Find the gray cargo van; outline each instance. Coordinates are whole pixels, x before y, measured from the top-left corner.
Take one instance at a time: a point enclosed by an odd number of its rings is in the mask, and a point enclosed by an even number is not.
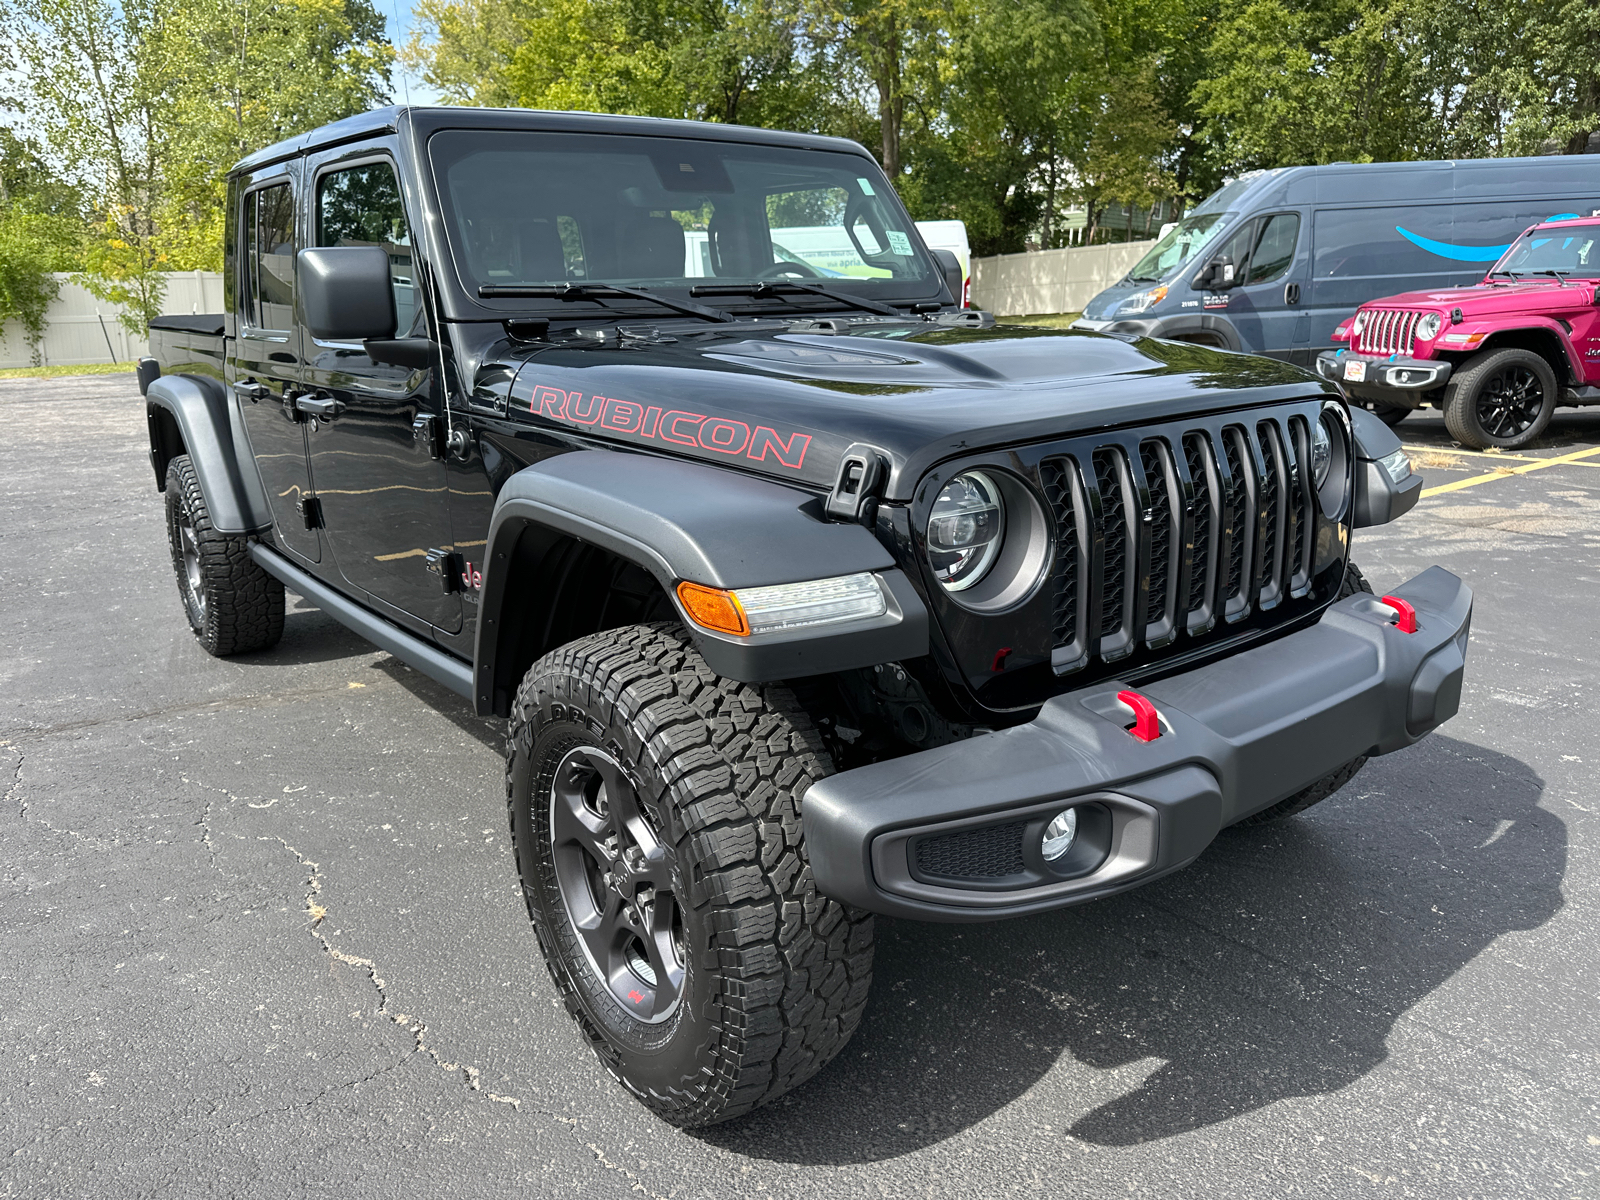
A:
[[[1119,282],[1095,296],[1073,327],[1167,338],[1262,354],[1309,366],[1318,352],[1331,347],[1334,328],[1363,302],[1407,291],[1476,284],[1520,232],[1537,222],[1559,217],[1600,215],[1600,156],[1583,156],[1311,166],[1257,171],[1225,186],[1181,218]]]

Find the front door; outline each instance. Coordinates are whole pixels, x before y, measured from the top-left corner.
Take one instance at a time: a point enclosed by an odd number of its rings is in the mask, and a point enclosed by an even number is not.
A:
[[[280,164],[249,179],[237,210],[235,285],[238,335],[231,343],[227,378],[236,393],[252,451],[272,509],[275,544],[312,563],[320,560],[321,546],[313,508],[309,517],[304,501],[312,495],[307,460],[307,427],[292,406],[301,378],[300,341],[294,317],[294,258],[297,242],[291,165]]]
[[[1301,297],[1302,265],[1296,256],[1301,222],[1298,212],[1278,212],[1257,219],[1254,236],[1240,267],[1240,283],[1227,296],[1227,315],[1239,332],[1244,350],[1298,362],[1309,359],[1309,319]]]
[[[373,361],[360,342],[323,342],[305,332],[306,386],[314,396],[333,399],[333,416],[307,422],[311,461],[327,542],[343,579],[404,614],[447,632],[460,628],[462,615],[460,592],[444,590],[445,579],[427,568],[430,549],[449,549],[448,492],[442,441],[439,372],[431,366],[401,366]],[[382,246],[389,254],[400,336],[429,332],[419,308],[409,225],[391,160],[365,157],[364,161],[313,159],[309,172],[312,184],[311,244],[318,246]]]

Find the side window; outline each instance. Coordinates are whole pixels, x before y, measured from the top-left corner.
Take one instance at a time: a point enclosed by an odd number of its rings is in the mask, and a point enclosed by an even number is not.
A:
[[[244,285],[247,324],[257,329],[287,332],[292,326],[294,253],[292,196],[288,184],[281,184],[248,193],[244,206]]]
[[[1281,213],[1268,217],[1251,258],[1246,284],[1255,284],[1268,282],[1286,273],[1293,262],[1300,221],[1299,214]]]
[[[388,252],[397,317],[397,329],[402,336],[412,330],[417,312],[417,291],[413,274],[412,243],[395,175],[389,163],[368,163],[322,175],[317,182],[316,226],[318,246],[380,246]]]

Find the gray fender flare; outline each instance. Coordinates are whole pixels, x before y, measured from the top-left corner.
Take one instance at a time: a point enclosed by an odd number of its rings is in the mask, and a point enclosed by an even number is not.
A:
[[[1238,352],[1244,348],[1235,326],[1225,316],[1201,312],[1180,314],[1149,320],[1133,320],[1114,323],[1106,327],[1106,332],[1122,332],[1163,339],[1182,339],[1199,332],[1219,339],[1226,349]]]
[[[713,466],[647,455],[597,450],[554,455],[513,475],[499,491],[485,550],[475,656],[475,704],[481,715],[501,710],[518,683],[497,673],[497,662],[509,656],[517,637],[516,614],[529,607],[511,595],[511,564],[521,539],[564,535],[629,559],[652,574],[673,601],[708,665],[722,677],[753,683],[822,674],[922,656],[928,652],[928,614],[922,600],[889,552],[865,526],[824,521],[821,496]],[[887,612],[875,618],[741,637],[711,632],[692,623],[679,606],[675,587],[683,580],[727,589],[798,582],[860,573],[873,572],[884,591]]]
[[[1350,415],[1355,445],[1355,491],[1353,509],[1353,528],[1365,528],[1388,523],[1410,511],[1419,499],[1423,484],[1422,477],[1414,472],[1396,484],[1378,461],[1403,448],[1398,436],[1376,416],[1363,408],[1351,406]]]
[[[250,534],[270,528],[273,519],[242,425],[234,419],[231,397],[221,381],[192,375],[169,375],[151,381],[146,396],[151,461],[158,490],[165,490],[166,467],[172,458],[185,453],[191,457],[214,528],[225,534]]]

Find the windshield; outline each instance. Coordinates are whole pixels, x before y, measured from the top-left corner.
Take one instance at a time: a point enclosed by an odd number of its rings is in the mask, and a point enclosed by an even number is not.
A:
[[[1202,253],[1210,243],[1231,221],[1235,214],[1230,212],[1190,213],[1183,218],[1144,255],[1128,274],[1127,279],[1135,283],[1164,281],[1179,268]]]
[[[1542,230],[1523,235],[1514,242],[1489,273],[1490,277],[1519,277],[1557,274],[1562,277],[1577,275],[1587,278],[1600,278],[1600,225],[1571,227],[1560,230]]]
[[[870,160],[851,154],[687,139],[534,132],[441,131],[428,144],[452,250],[462,283],[475,298],[486,288],[587,283],[683,292],[698,285],[800,282],[877,300],[932,296],[941,281],[880,170]],[[747,304],[718,291],[720,303]]]

